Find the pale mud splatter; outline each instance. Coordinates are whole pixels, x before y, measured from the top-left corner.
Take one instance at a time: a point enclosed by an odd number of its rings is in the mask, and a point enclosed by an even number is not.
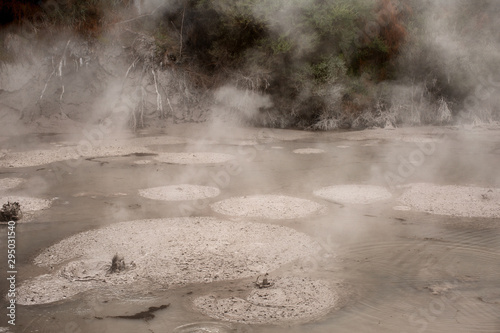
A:
[[[314,191],[314,195],[315,195],[324,199],[330,201],[348,204],[369,204],[389,199],[393,196],[386,188],[378,186],[368,185],[337,185],[323,188]]]
[[[204,314],[216,319],[233,322],[252,324],[294,324],[307,322],[325,315],[334,308],[340,298],[327,281],[318,280],[302,277],[284,277],[276,279],[271,287],[261,289],[255,288],[245,297],[232,296],[224,298],[211,294],[194,299],[194,306]]]
[[[400,197],[400,202],[408,206],[417,211],[425,212],[433,214],[466,217],[473,217],[496,218],[500,218],[500,189],[496,188],[470,187],[466,186],[448,185],[442,186],[426,183],[420,183],[416,184],[411,184],[409,189]]]
[[[193,185],[187,184],[181,184],[177,185],[172,185],[139,190],[139,195],[143,197],[155,200],[172,201],[194,200],[217,197],[220,193],[220,189],[214,187]]]
[[[156,289],[173,288],[192,283],[209,283],[215,281],[230,280],[257,276],[263,271],[272,271],[295,260],[315,254],[320,250],[320,246],[308,236],[286,227],[259,223],[228,221],[206,217],[195,217],[133,221],[118,223],[104,228],[76,234],[42,251],[34,260],[35,265],[55,268],[51,274],[40,276],[23,282],[18,288],[18,304],[38,304],[54,302],[68,298],[83,291],[99,288],[127,288],[131,286],[148,291]],[[117,253],[124,257],[128,269],[119,273],[107,274],[112,257]]]
[[[211,204],[211,208],[218,213],[231,216],[264,218],[273,219],[291,219],[305,217],[315,213],[322,212],[325,208],[320,204],[309,200],[281,195],[256,195],[251,196],[232,198]]]

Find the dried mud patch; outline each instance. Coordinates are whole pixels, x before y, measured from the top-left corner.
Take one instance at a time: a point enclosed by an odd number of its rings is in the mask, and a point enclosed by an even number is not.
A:
[[[115,224],[105,228],[80,233],[66,239],[42,251],[34,260],[35,265],[53,268],[53,273],[33,278],[22,283],[18,291],[18,304],[39,304],[63,300],[84,291],[101,287],[108,288],[130,285],[150,291],[156,286],[160,288],[171,288],[193,283],[203,283],[252,277],[260,274],[264,271],[272,271],[290,262],[316,253],[320,249],[319,245],[308,236],[287,227],[257,223],[227,221],[208,217],[195,217],[132,221]],[[117,253],[124,257],[127,269],[118,273],[108,274],[111,259]]]
[[[489,188],[449,185],[441,186],[428,183],[419,183],[417,184],[411,184],[409,189],[400,197],[400,201],[405,205],[417,211],[425,212],[433,214],[454,216],[469,217],[500,218],[500,189],[496,188]]]
[[[256,195],[251,196],[231,198],[211,204],[211,208],[218,213],[231,216],[276,219],[292,219],[305,217],[314,213],[322,212],[325,208],[320,204],[309,200],[281,195]]]
[[[338,295],[327,281],[313,279],[301,277],[283,277],[276,279],[271,287],[253,290],[245,297],[236,297],[220,298],[215,295],[207,295],[194,299],[194,306],[204,314],[216,319],[233,322],[252,324],[286,324],[307,322],[325,315],[336,306],[339,299]]]

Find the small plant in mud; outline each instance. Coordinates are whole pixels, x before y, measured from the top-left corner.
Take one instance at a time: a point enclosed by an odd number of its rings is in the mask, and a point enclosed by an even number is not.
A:
[[[117,254],[115,254],[112,259],[112,262],[110,268],[108,269],[108,273],[116,273],[125,270],[126,266],[125,262],[124,257],[120,256]]]
[[[271,287],[274,283],[269,281],[268,278],[269,274],[267,273],[261,278],[263,279],[259,279],[262,277],[259,275],[254,283],[259,289]]]
[[[17,202],[7,202],[7,203],[3,205],[2,209],[0,211],[0,221],[6,222],[11,221],[17,221],[21,219],[23,215],[21,209],[21,205]]]

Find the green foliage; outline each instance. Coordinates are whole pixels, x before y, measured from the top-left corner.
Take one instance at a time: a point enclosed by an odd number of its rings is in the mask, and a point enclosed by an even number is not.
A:
[[[274,40],[270,40],[269,42],[269,46],[272,50],[272,54],[275,55],[283,54],[287,53],[291,51],[293,47],[293,44],[291,40],[283,36],[280,36],[280,37]]]
[[[333,57],[324,57],[320,62],[310,65],[311,73],[314,79],[317,84],[322,84],[330,82],[336,78],[340,78],[346,73],[347,69],[345,62],[340,54],[339,56]]]
[[[305,23],[320,35],[323,41],[327,41],[331,43],[335,43],[339,49],[344,50],[351,48],[356,42],[359,37],[359,33],[363,27],[363,23],[372,20],[373,16],[371,10],[373,6],[373,2],[362,0],[349,1],[347,0],[340,0],[336,1],[320,2],[306,10],[305,15]]]

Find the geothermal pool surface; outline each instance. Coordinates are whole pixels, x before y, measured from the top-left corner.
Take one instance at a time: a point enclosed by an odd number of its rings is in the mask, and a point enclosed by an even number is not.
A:
[[[31,211],[29,220],[17,224],[17,284],[20,288],[16,332],[139,332],[269,332],[273,333],[324,332],[500,332],[500,210],[498,166],[500,161],[500,130],[427,128],[328,133],[246,129],[204,135],[203,125],[172,125],[163,132],[153,131],[103,144],[84,151],[79,159],[73,159],[79,141],[73,143],[64,135],[3,138],[1,150],[6,153],[0,160],[0,196],[3,201],[16,198]],[[170,303],[149,321],[115,318],[132,315]],[[118,273],[107,273],[113,254],[123,255],[127,269]],[[257,287],[268,272],[269,286]],[[7,281],[1,281],[0,294],[7,294]],[[7,253],[6,242],[0,242],[0,252]],[[2,296],[1,308],[8,306]]]
[[[185,184],[180,184],[178,185],[172,185],[152,188],[139,190],[139,194],[143,197],[155,200],[174,201],[194,200],[203,199],[219,196],[220,192],[219,188],[213,187],[204,186]]]

